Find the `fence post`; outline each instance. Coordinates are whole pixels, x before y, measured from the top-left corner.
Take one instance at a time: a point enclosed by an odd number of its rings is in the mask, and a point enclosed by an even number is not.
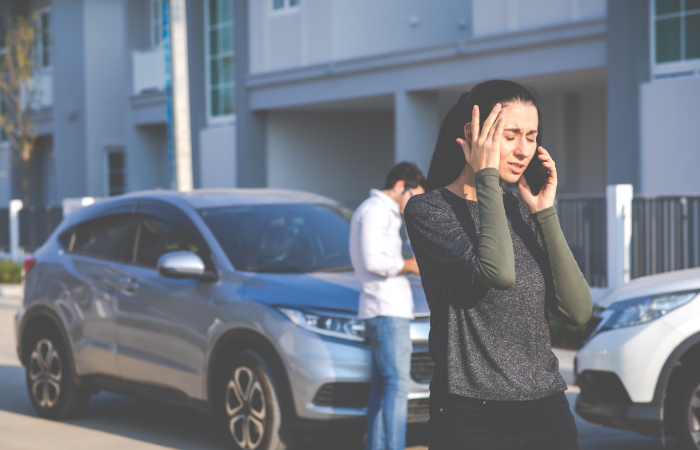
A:
[[[606,189],[607,243],[607,288],[613,288],[619,285],[630,281],[631,267],[631,260],[632,210],[633,188],[631,184],[621,184],[617,185],[608,185]]]
[[[23,201],[18,199],[12,199],[9,204],[9,235],[11,259],[15,262],[19,262],[19,235],[20,231],[19,224],[19,212],[23,207]]]

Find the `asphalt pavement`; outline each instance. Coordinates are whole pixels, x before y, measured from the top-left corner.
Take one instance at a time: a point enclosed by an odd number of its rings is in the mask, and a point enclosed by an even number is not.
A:
[[[190,409],[103,392],[93,396],[85,417],[63,422],[56,422],[39,418],[31,406],[25,386],[24,371],[16,357],[13,317],[21,301],[21,293],[17,288],[0,286],[0,450],[125,450],[177,449],[182,450],[221,450],[230,449],[226,430],[219,420]],[[663,450],[661,441],[632,433],[587,424],[576,416],[581,450]],[[407,450],[427,450],[427,431],[416,429],[410,432]],[[571,383],[574,352],[557,350],[563,377]],[[341,438],[336,444],[308,447],[304,450],[348,449],[360,450],[356,447],[343,447]],[[574,386],[567,395],[572,407],[578,394]],[[677,449],[675,443],[668,439],[665,449]]]

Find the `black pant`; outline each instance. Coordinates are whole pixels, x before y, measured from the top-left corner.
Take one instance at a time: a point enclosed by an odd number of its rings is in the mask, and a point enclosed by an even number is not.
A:
[[[430,414],[430,450],[547,450],[579,450],[577,429],[565,393],[561,392],[542,399],[527,401],[486,401],[454,395],[431,395],[429,404]]]

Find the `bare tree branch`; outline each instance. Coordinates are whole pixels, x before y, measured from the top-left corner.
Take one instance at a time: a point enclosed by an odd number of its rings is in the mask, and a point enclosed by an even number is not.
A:
[[[24,203],[27,207],[30,203],[29,180],[29,166],[35,151],[37,135],[31,116],[32,109],[37,106],[37,98],[40,94],[38,78],[34,80],[37,33],[34,25],[37,21],[35,16],[30,20],[22,16],[17,16],[10,22],[5,35],[5,51],[0,61],[0,128],[7,143],[0,147],[12,158],[13,166],[21,165],[22,171],[22,186]]]

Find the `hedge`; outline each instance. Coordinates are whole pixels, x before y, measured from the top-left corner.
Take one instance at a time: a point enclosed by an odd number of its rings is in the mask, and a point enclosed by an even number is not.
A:
[[[22,264],[15,263],[9,260],[0,260],[0,283],[7,284],[22,284]]]

